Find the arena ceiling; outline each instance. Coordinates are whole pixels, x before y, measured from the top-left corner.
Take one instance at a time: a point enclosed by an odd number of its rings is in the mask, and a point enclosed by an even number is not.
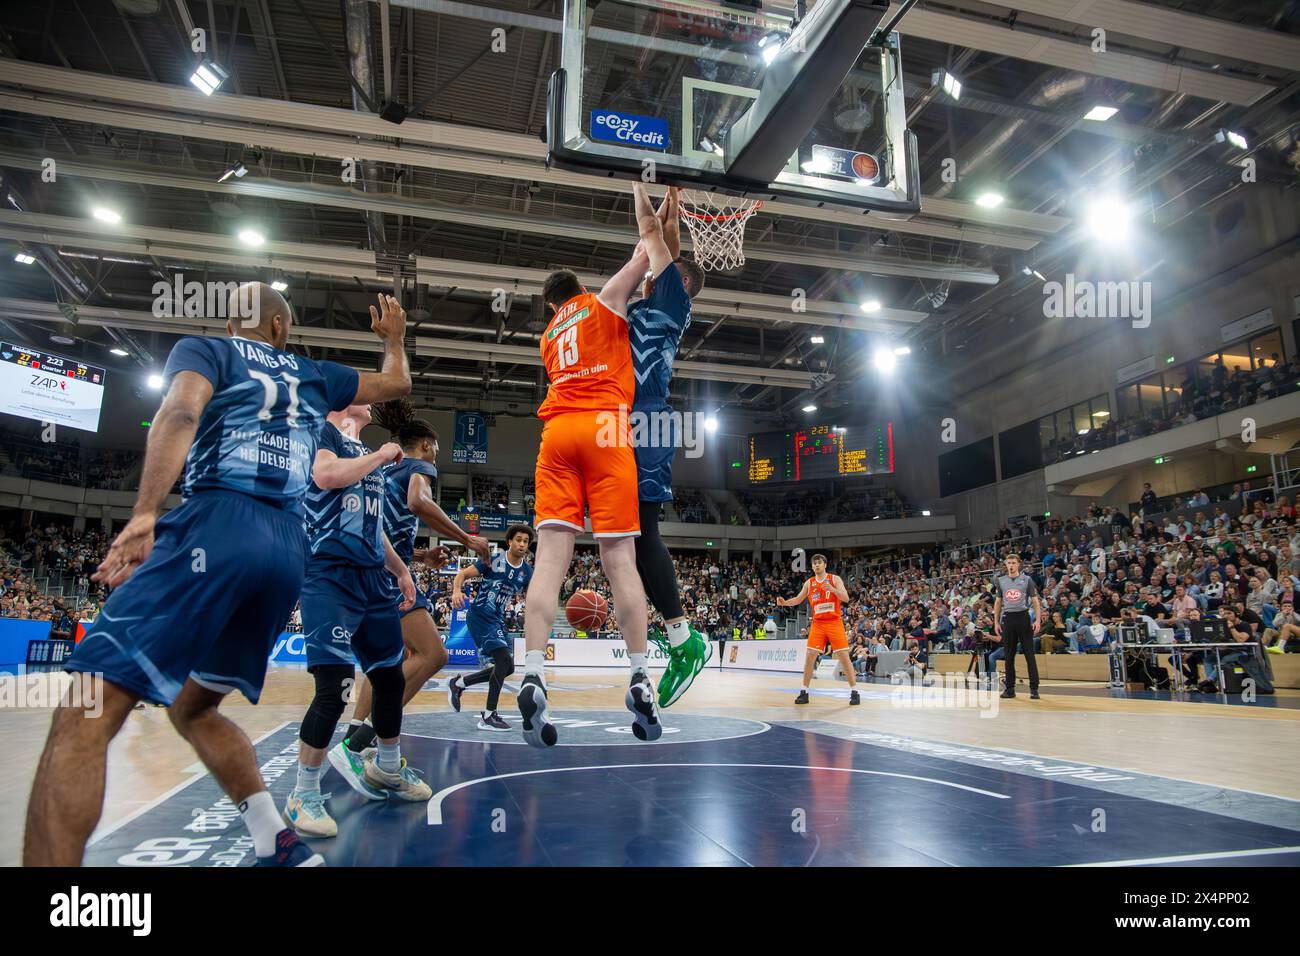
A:
[[[620,266],[633,239],[627,184],[544,168],[546,79],[557,66],[559,0],[51,0],[43,4],[7,4],[0,18],[0,166],[8,199],[1,207],[0,334],[40,347],[55,333],[82,340],[81,358],[156,371],[179,326],[151,315],[152,285],[162,277],[285,279],[299,314],[300,345],[312,354],[366,365],[374,360],[365,309],[377,291],[400,288],[411,309],[418,397],[530,415],[543,390],[534,341],[544,319],[536,294],[545,271],[563,265],[593,278]],[[1159,190],[1154,223],[1169,228],[1233,189],[1223,171],[1242,154],[1213,139],[1221,127],[1245,134],[1261,180],[1292,185],[1300,70],[1300,3],[1295,0],[1008,0],[1004,3],[920,2],[901,23],[909,121],[919,140],[925,200],[921,217],[899,224],[847,210],[770,203],[750,222],[744,271],[712,277],[683,345],[678,394],[780,418],[816,394],[825,407],[854,402],[866,358],[881,342],[940,352],[946,339],[1027,288],[1022,266],[1068,250],[1077,226],[1077,187]],[[188,38],[195,25],[209,31],[208,56],[230,72],[218,95],[202,96],[188,82],[197,62]],[[931,83],[940,67],[962,79],[963,95],[955,102]],[[372,113],[384,101],[399,101],[412,111],[398,126]],[[95,203],[112,203],[125,219],[112,229],[90,217]],[[1095,103],[1113,103],[1120,112],[1106,123],[1081,119]],[[976,188],[1004,193],[1004,206],[988,210],[973,203]],[[255,251],[234,238],[250,222],[268,239]],[[939,175],[943,158],[955,157],[963,179],[954,186]],[[807,289],[809,311],[795,316],[787,306],[793,289]],[[491,27],[507,28],[507,53],[492,53]],[[340,183],[340,162],[356,159],[357,184]],[[1095,26],[1106,29],[1107,55],[1089,50]],[[57,183],[41,180],[46,158],[56,160]],[[868,317],[858,307],[868,297],[884,306]],[[19,249],[37,258],[29,267],[12,260]],[[248,175],[217,180],[238,163]]]

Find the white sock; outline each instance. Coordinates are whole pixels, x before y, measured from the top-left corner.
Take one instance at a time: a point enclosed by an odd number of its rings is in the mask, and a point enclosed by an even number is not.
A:
[[[633,674],[646,671],[646,653],[633,653],[629,652],[629,657],[631,668]]]
[[[544,674],[545,650],[527,650],[525,656],[525,677],[533,676],[543,680]]]
[[[397,773],[401,770],[400,741],[388,745],[377,739],[377,753],[376,762],[379,768],[388,773]]]
[[[277,833],[286,826],[277,811],[273,799],[268,791],[264,790],[253,794],[239,804],[239,810],[243,821],[254,841],[255,855],[261,857],[269,856],[275,853]]]
[[[683,620],[672,623],[666,625],[668,641],[671,646],[676,647],[683,645],[690,638],[690,630],[687,620]]]
[[[297,769],[297,777],[295,792],[319,792],[322,766],[309,767],[299,762]]]
[[[805,683],[802,687],[803,692],[808,692],[810,689],[810,684]]]

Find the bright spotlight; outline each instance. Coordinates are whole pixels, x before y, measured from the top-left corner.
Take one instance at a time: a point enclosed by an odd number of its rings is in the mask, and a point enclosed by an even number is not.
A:
[[[1102,197],[1092,201],[1087,207],[1085,219],[1088,230],[1094,238],[1110,241],[1123,241],[1127,236],[1132,213],[1130,208],[1117,197]]]
[[[891,349],[885,348],[878,348],[873,355],[872,363],[876,370],[886,373],[892,372],[896,366],[897,362],[897,357]]]
[[[150,389],[157,390],[161,390],[164,383],[163,377],[158,374],[151,374],[147,380],[147,384]]]
[[[820,335],[813,335],[810,339],[811,344],[815,345],[819,345],[824,344],[824,336]]]
[[[784,41],[783,35],[776,32],[770,32],[759,39],[758,44],[765,65],[770,65],[778,56]]]
[[[716,433],[718,426],[717,418],[711,415],[706,417],[703,424],[707,433]]]
[[[120,213],[113,209],[106,207],[95,207],[92,211],[92,216],[99,221],[109,224],[115,224],[120,223],[122,218]]]
[[[860,305],[861,310],[865,313],[872,313],[880,311],[882,307],[880,302],[877,300],[865,300]]]
[[[221,183],[232,177],[241,178],[245,176],[248,171],[246,166],[241,162],[229,168],[219,177],[218,182]]]
[[[110,353],[116,356],[122,357],[126,357],[130,354],[126,350],[119,348],[115,347],[110,349]]]
[[[288,288],[288,284],[282,280],[276,279],[271,284],[272,289],[278,292],[285,292]]]
[[[1240,150],[1248,150],[1248,142],[1245,136],[1241,133],[1225,129],[1220,129],[1215,136],[1215,141],[1221,143],[1227,143]]]
[[[239,240],[244,244],[251,247],[259,247],[265,242],[265,238],[262,233],[254,229],[244,229],[238,235]]]
[[[931,512],[928,510],[924,510],[921,512],[922,516],[927,517],[931,516]]]
[[[909,346],[902,346],[894,347],[893,354],[897,356],[902,356],[910,354],[911,350]]]
[[[946,94],[955,100],[960,100],[962,89],[962,83],[955,77],[946,70],[937,70],[932,75],[932,83],[936,86],[940,86]]]
[[[1004,201],[1004,196],[998,193],[989,191],[983,193],[977,197],[975,201],[977,205],[986,208],[995,208],[1001,205]]]
[[[806,413],[812,413],[817,411],[817,406],[814,404],[808,404],[802,407],[802,411]]]
[[[34,256],[21,251],[16,254],[14,258],[16,262],[27,265],[33,264],[36,261]]]
[[[214,62],[204,60],[195,70],[190,78],[190,82],[205,95],[210,96],[225,82],[229,75],[227,71]]]
[[[1116,107],[1101,105],[1096,105],[1084,117],[1085,120],[1103,122],[1113,117],[1119,111]]]

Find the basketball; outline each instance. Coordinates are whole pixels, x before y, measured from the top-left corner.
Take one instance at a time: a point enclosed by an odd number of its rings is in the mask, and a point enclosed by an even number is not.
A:
[[[579,590],[570,597],[565,606],[565,612],[568,622],[576,629],[587,632],[598,630],[604,625],[608,615],[608,604],[602,596],[591,590]]]

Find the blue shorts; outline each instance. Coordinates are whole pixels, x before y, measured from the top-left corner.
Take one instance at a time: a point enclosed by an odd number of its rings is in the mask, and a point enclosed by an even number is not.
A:
[[[472,607],[466,614],[467,629],[481,656],[486,657],[499,649],[511,650],[512,644],[506,632],[503,620],[496,615],[485,613],[476,613]]]
[[[307,547],[301,517],[232,491],[210,490],[197,493],[157,522],[153,549],[147,559],[121,587],[115,589],[64,669],[102,674],[106,680],[150,702],[170,706],[190,675],[208,684],[238,689],[254,704],[259,698],[271,649],[286,626],[303,583]]]
[[[408,610],[401,611],[400,606],[403,600],[401,592],[397,585],[396,579],[389,575],[389,581],[394,603],[398,607],[399,618],[403,619],[408,615],[422,609],[432,616],[432,608],[428,600],[426,592],[416,585],[416,601]]]
[[[309,669],[325,665],[352,665],[354,657],[365,674],[376,668],[401,663],[405,654],[397,603],[393,599],[392,575],[384,568],[359,568],[336,562],[310,562],[302,589],[301,613]]]
[[[646,434],[654,436],[656,444],[638,445],[634,448],[638,475],[638,497],[640,501],[655,502],[672,501],[672,467],[677,448],[683,441],[675,424],[668,435],[658,434],[659,428],[647,427]],[[659,402],[650,405],[636,405],[632,411],[652,415],[662,412],[671,412],[671,407],[665,403]],[[667,439],[667,447],[663,447],[663,439]]]

